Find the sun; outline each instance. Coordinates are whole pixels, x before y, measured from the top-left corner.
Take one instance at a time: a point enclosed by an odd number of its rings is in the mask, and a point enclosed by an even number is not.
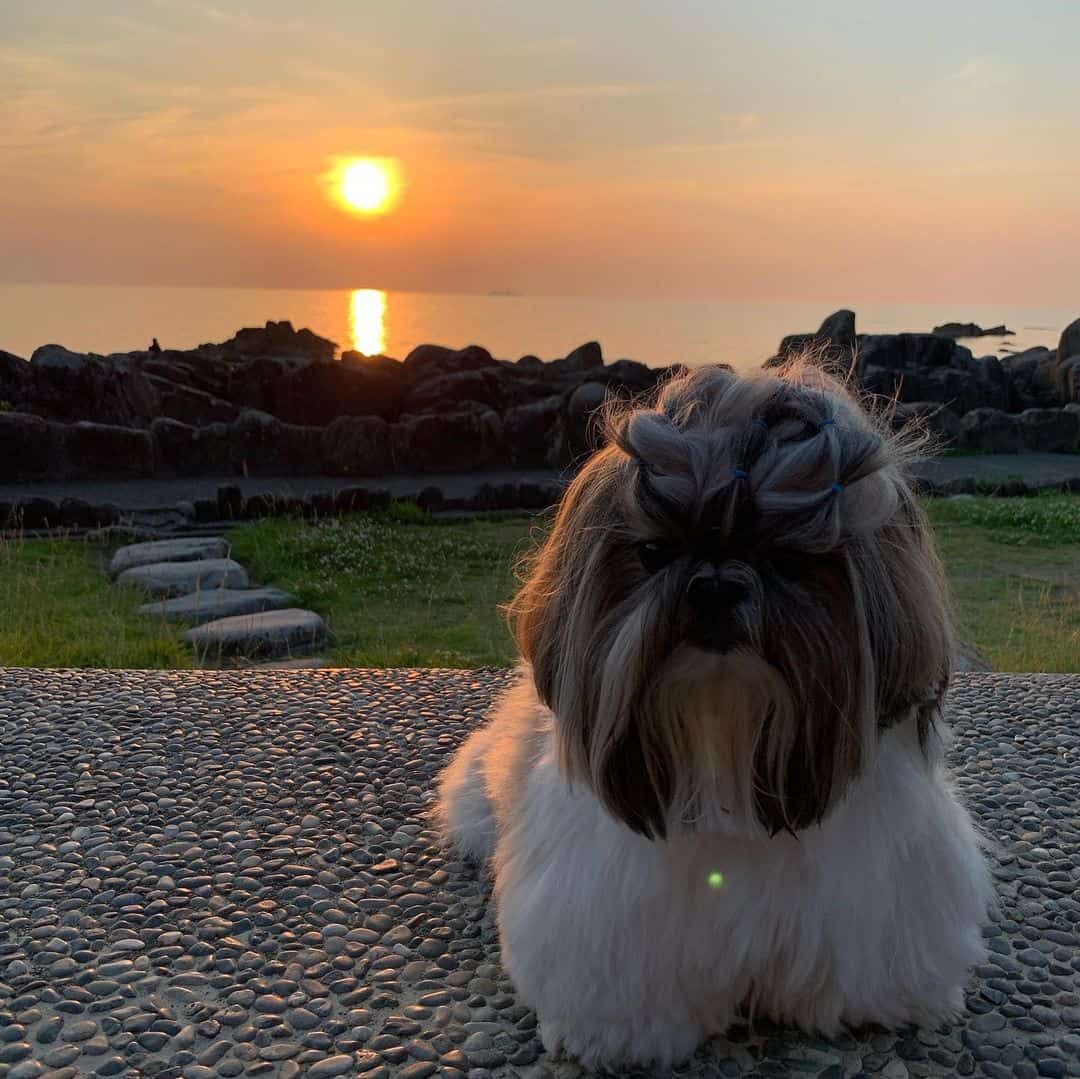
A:
[[[389,159],[377,158],[349,158],[341,162],[336,170],[336,193],[342,205],[350,211],[365,214],[379,214],[387,212],[392,206],[399,190],[398,171],[395,162]]]

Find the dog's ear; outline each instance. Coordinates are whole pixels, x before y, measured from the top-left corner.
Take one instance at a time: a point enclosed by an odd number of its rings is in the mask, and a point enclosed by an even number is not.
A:
[[[869,552],[881,565],[870,571],[873,602],[868,608],[867,621],[873,649],[877,680],[878,716],[883,727],[910,717],[913,707],[918,713],[921,739],[925,741],[928,725],[936,715],[948,684],[955,641],[947,585],[926,515],[909,489],[901,487],[899,510]]]

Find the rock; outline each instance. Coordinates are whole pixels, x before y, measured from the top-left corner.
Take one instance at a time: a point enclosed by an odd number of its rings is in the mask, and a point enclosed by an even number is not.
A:
[[[85,421],[79,421],[63,429],[66,478],[130,478],[148,476],[154,473],[154,443],[148,431]]]
[[[933,328],[932,334],[953,338],[973,338],[985,336],[1000,336],[1015,335],[1013,331],[1009,330],[1003,325],[999,325],[985,329],[974,323],[964,323],[950,322]]]
[[[39,529],[59,527],[61,518],[60,508],[55,501],[41,497],[33,497],[26,499],[22,499],[14,505],[11,514],[15,527],[25,529]]]
[[[391,470],[390,426],[379,416],[341,416],[321,432],[321,452],[324,470],[331,475],[379,476]]]
[[[190,537],[132,544],[122,547],[115,552],[109,566],[108,573],[115,578],[125,570],[138,566],[164,562],[171,563],[224,558],[228,556],[229,546],[224,537],[190,538]]]
[[[158,418],[150,424],[150,433],[154,443],[157,471],[164,474],[187,475],[217,475],[232,473],[234,466],[229,426],[223,423],[213,423],[199,427],[167,418]]]
[[[134,426],[149,422],[158,412],[158,397],[150,380],[123,355],[111,359],[72,352],[59,345],[45,345],[31,355],[29,380],[24,391],[25,406],[39,416],[66,422],[84,420],[115,426]]]
[[[950,339],[932,334],[900,333],[898,334],[862,335],[858,342],[858,371],[869,365],[897,370],[912,370],[926,368],[943,368],[952,367],[959,370],[971,370],[975,367],[972,352]]]
[[[422,344],[413,349],[404,360],[404,368],[407,374],[415,380],[446,374],[483,368],[499,366],[487,350],[479,346],[471,345],[459,350],[455,350],[442,346],[430,344]]]
[[[241,565],[227,557],[192,561],[155,563],[133,567],[120,573],[117,578],[117,584],[137,586],[151,596],[164,597],[187,595],[197,590],[204,591],[221,588],[234,589],[246,589],[249,583],[247,573]]]
[[[260,474],[317,474],[321,469],[322,458],[321,443],[321,431],[317,428],[284,423],[272,415],[254,410],[245,410],[228,430],[230,457],[237,471],[245,475]]]
[[[1056,367],[1056,381],[1060,400],[1069,403],[1080,403],[1080,356],[1075,356],[1058,363]]]
[[[498,415],[491,410],[482,409],[404,417],[391,428],[392,457],[396,470],[435,473],[473,470],[504,462],[506,458],[503,427]]]
[[[344,415],[376,415],[388,420],[396,419],[409,386],[408,376],[401,363],[375,357],[353,362],[311,366],[274,381],[269,388],[269,410],[286,422],[323,427]]]
[[[55,478],[60,478],[63,472],[62,453],[62,427],[52,424],[37,416],[16,412],[0,412],[0,481],[5,482]]]
[[[782,340],[776,356],[766,362],[765,367],[777,366],[803,353],[809,354],[814,361],[843,374],[850,367],[856,343],[855,322],[855,312],[845,309],[841,309],[827,317],[815,333],[802,333],[785,336]]]
[[[1080,317],[1071,323],[1061,332],[1056,354],[1060,364],[1074,357],[1080,357]]]
[[[216,346],[207,346],[223,353],[244,356],[265,356],[300,357],[327,363],[332,362],[338,348],[336,343],[315,334],[309,329],[294,330],[290,321],[284,320],[279,322],[267,321],[264,328],[242,328],[230,339]]]
[[[198,426],[221,422],[230,422],[238,416],[240,409],[234,404],[204,391],[161,377],[148,374],[147,379],[156,392],[159,400],[158,412],[159,416]]]
[[[30,378],[30,369],[27,361],[11,353],[0,350],[0,413],[20,408],[27,383]]]
[[[89,528],[99,528],[116,523],[120,516],[120,509],[112,504],[98,504],[77,498],[66,498],[60,501],[60,524],[62,528],[82,529]]]
[[[402,410],[407,413],[418,413],[426,411],[455,411],[467,402],[478,403],[500,413],[510,408],[550,396],[557,391],[547,382],[522,376],[512,367],[493,366],[426,378],[413,387],[404,399]]]
[[[958,672],[989,672],[993,670],[992,666],[975,646],[966,641],[957,641],[955,646],[952,665],[952,670]]]
[[[999,363],[1010,381],[1017,403],[1021,408],[1036,407],[1051,407],[1064,401],[1058,390],[1056,377],[1057,363],[1054,354],[1044,347],[1037,347],[1003,357]]]
[[[600,344],[595,341],[589,341],[572,350],[566,357],[561,360],[554,361],[554,366],[561,371],[584,372],[603,367],[604,363]]]
[[[217,655],[278,656],[313,650],[324,644],[328,636],[326,624],[317,613],[296,608],[289,608],[253,614],[234,616],[212,621],[187,631],[183,636],[204,657]]]
[[[617,387],[632,394],[647,393],[652,391],[665,376],[666,372],[662,369],[651,368],[637,361],[622,359],[597,371],[592,372],[587,376],[590,381],[603,381],[607,386]]]
[[[562,437],[559,454],[561,464],[575,464],[599,447],[602,442],[602,429],[599,412],[607,396],[607,387],[598,382],[586,382],[573,391],[567,401],[563,417]]]
[[[932,436],[937,444],[942,447],[951,446],[959,442],[961,434],[961,420],[955,413],[940,403],[923,401],[908,403],[897,403],[892,418],[893,429],[902,429],[910,423],[920,425]]]
[[[515,467],[526,468],[550,467],[557,464],[560,421],[563,405],[561,397],[553,396],[532,403],[509,409],[503,416],[503,426],[505,443],[510,456],[510,461]]]
[[[1018,452],[1023,446],[1018,419],[1014,416],[995,409],[985,408],[977,408],[966,413],[961,420],[961,445],[964,449],[987,452],[1006,453]]]
[[[1065,409],[1027,409],[1019,415],[1020,439],[1025,450],[1046,452],[1074,452],[1080,449],[1080,413]]]

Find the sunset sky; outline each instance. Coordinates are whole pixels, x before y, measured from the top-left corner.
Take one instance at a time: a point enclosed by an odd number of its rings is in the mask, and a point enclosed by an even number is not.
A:
[[[856,300],[1076,304],[1080,279],[1079,3],[1074,0],[888,0],[519,2],[314,0],[53,0],[0,4],[0,280],[398,289],[795,300],[842,295]],[[394,210],[382,216],[350,216],[328,196],[322,178],[335,159],[356,155],[397,159],[404,186]]]

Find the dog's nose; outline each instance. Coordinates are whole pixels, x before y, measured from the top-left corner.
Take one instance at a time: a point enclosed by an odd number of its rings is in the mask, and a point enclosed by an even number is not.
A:
[[[722,578],[714,573],[703,571],[696,574],[690,581],[687,587],[687,598],[695,613],[705,614],[733,607],[747,599],[749,595],[748,589],[740,583]]]

